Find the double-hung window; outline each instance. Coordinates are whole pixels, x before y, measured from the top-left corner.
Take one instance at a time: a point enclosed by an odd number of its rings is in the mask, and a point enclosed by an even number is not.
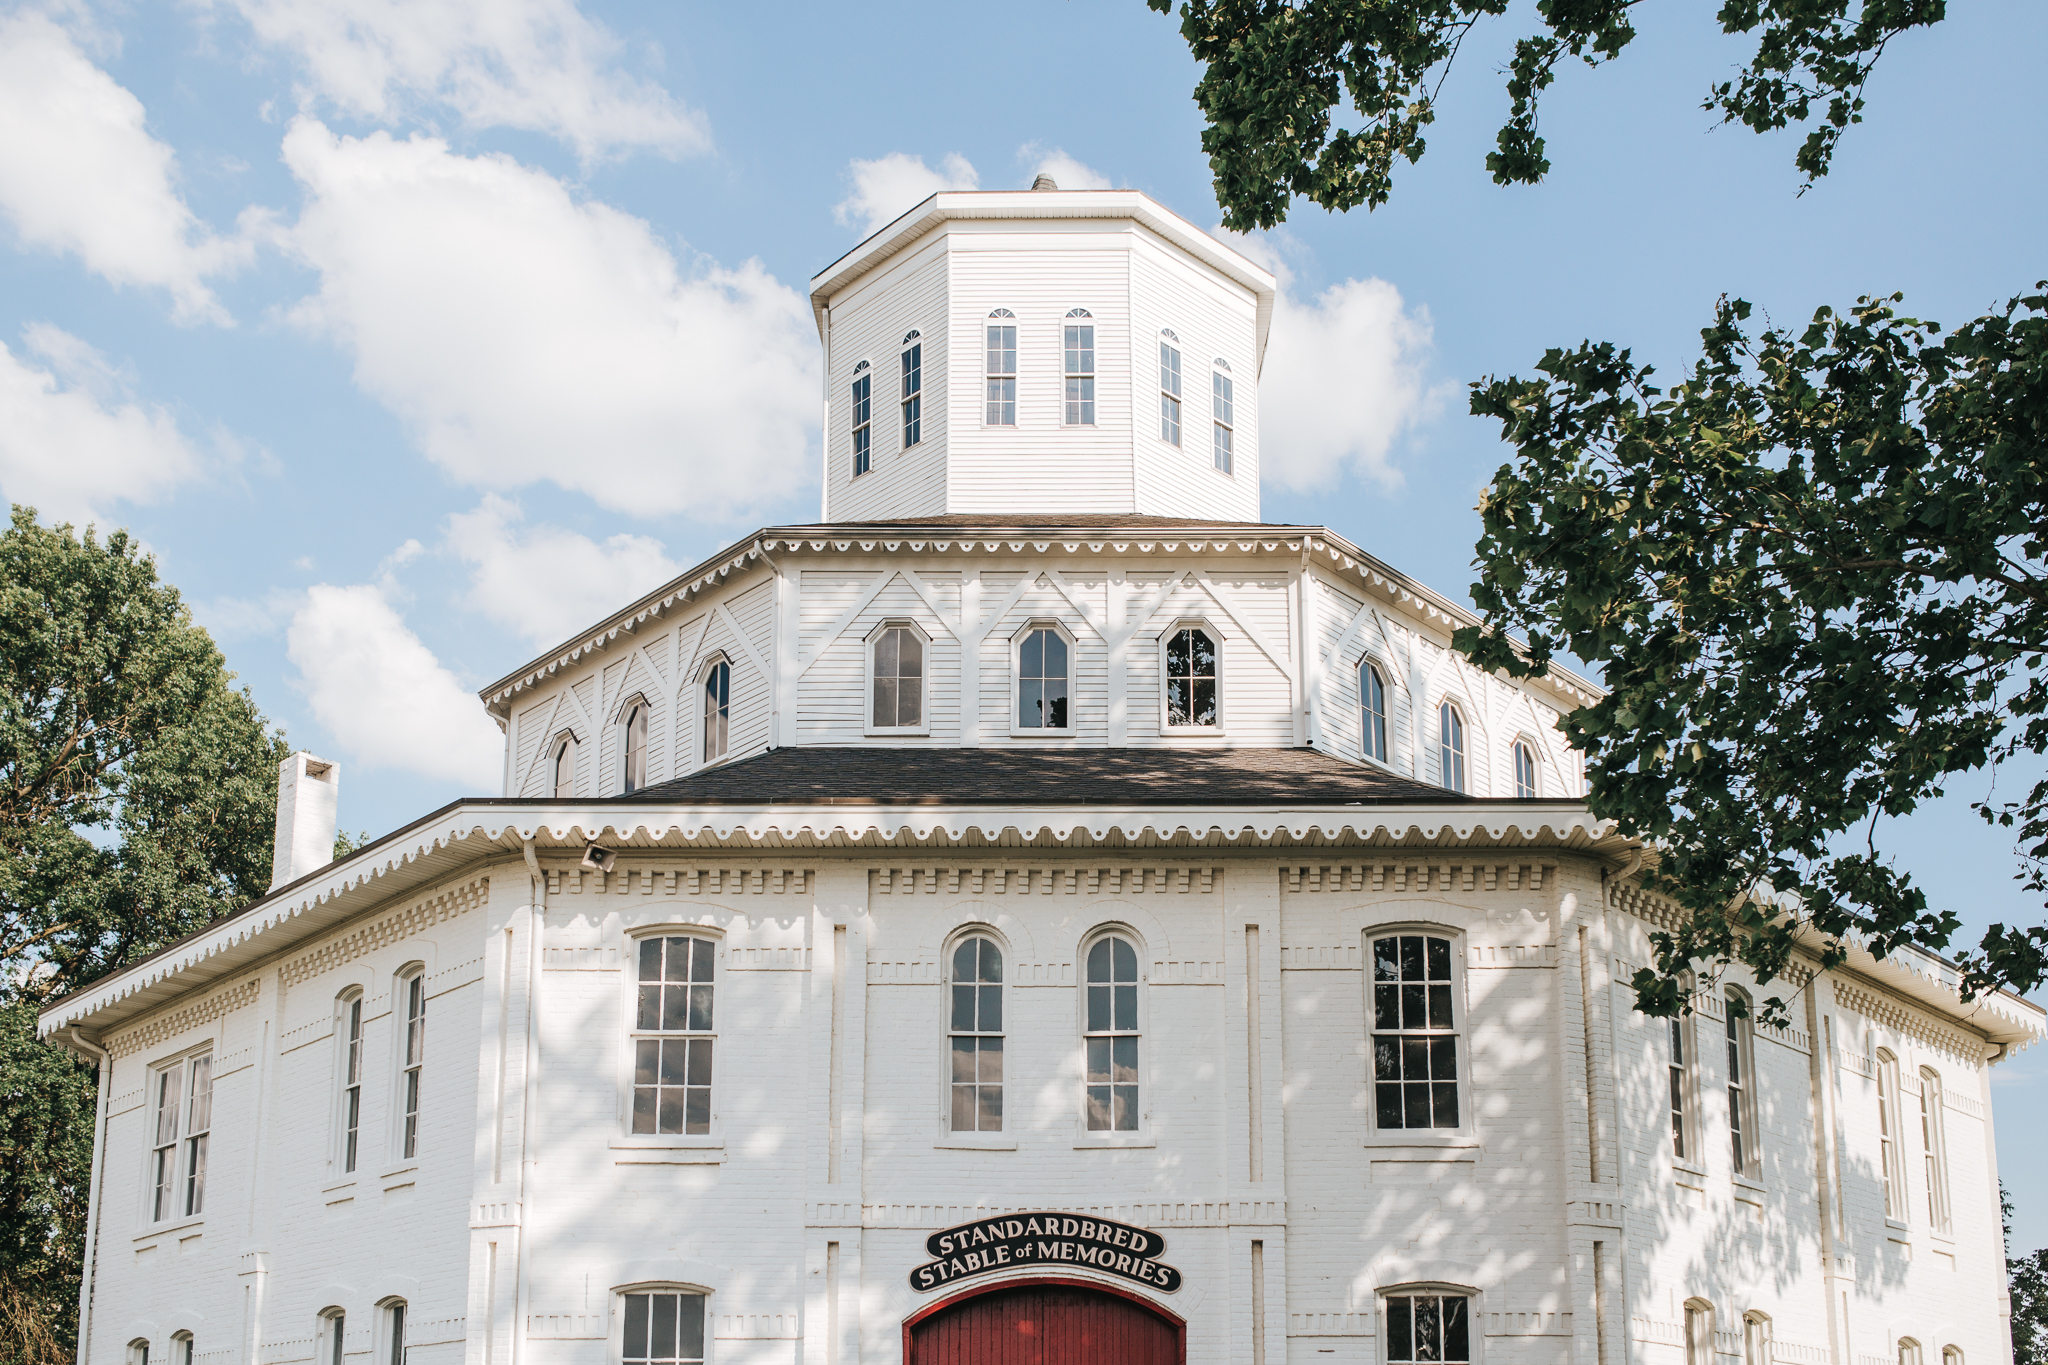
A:
[[[1455,988],[1453,976],[1453,944],[1448,937],[1418,932],[1384,936],[1373,940],[1372,1041],[1376,1125],[1380,1131],[1454,1129],[1460,1126]]]
[[[1760,1150],[1756,1134],[1751,1037],[1747,997],[1731,987],[1724,996],[1726,1034],[1728,1117],[1733,1171],[1739,1175],[1752,1175],[1758,1167]]]
[[[407,1160],[416,1159],[418,1152],[421,1093],[425,1036],[425,975],[423,970],[414,970],[398,982],[403,1011],[401,1098],[401,1129],[400,1158]]]
[[[672,1290],[656,1290],[625,1294],[622,1365],[701,1365],[705,1357],[705,1295]]]
[[[1527,741],[1517,740],[1513,747],[1515,774],[1515,796],[1520,799],[1533,799],[1538,795],[1536,763],[1533,750]]]
[[[151,1097],[154,1113],[152,1155],[151,1222],[201,1215],[204,1210],[208,1144],[211,1122],[212,1054],[208,1052],[188,1056],[156,1070],[152,1075]]]
[[[1095,330],[1091,322],[1076,322],[1090,316],[1086,310],[1074,309],[1069,312],[1064,329],[1064,370],[1065,392],[1064,424],[1071,425],[1095,425]]]
[[[1898,1063],[1891,1053],[1881,1049],[1877,1052],[1875,1069],[1878,1106],[1878,1129],[1880,1145],[1880,1164],[1885,1196],[1885,1213],[1888,1218],[1904,1221],[1906,1210],[1903,1163],[1900,1152],[1900,1122],[1898,1108]]]
[[[631,1128],[635,1134],[709,1135],[711,1128],[711,1091],[714,1043],[715,942],[694,936],[656,936],[639,940]]]
[[[357,1166],[362,1115],[363,1025],[363,996],[358,992],[342,1002],[342,1093],[340,1099],[342,1171],[353,1174]]]
[[[1362,749],[1365,756],[1383,763],[1388,761],[1386,689],[1383,678],[1376,666],[1367,661],[1358,669],[1362,730]]]
[[[1218,658],[1214,641],[1205,629],[1190,626],[1176,629],[1164,639],[1165,693],[1165,720],[1169,727],[1212,727],[1218,725]]]
[[[1070,655],[1068,640],[1058,631],[1049,627],[1033,627],[1025,632],[1019,641],[1017,657],[1018,689],[1018,726],[1023,729],[1066,730],[1071,727],[1069,707]]]
[[[872,377],[867,361],[863,361],[856,368],[856,374],[851,386],[852,418],[853,474],[856,478],[870,471],[872,463],[871,383]]]
[[[951,1129],[956,1132],[1001,1132],[1003,1127],[1003,958],[1000,946],[989,937],[976,935],[962,939],[954,949],[951,962],[949,1041],[951,1064]]]
[[[572,733],[557,737],[553,768],[553,795],[558,799],[574,798],[575,793],[575,779],[579,746]]]
[[[1440,769],[1442,785],[1449,790],[1462,793],[1467,791],[1465,724],[1459,709],[1447,699],[1439,707]]]
[[[728,752],[730,709],[730,664],[725,660],[713,664],[705,673],[703,705],[703,760],[708,763],[722,757]]]
[[[1138,1015],[1138,956],[1133,942],[1118,933],[1097,938],[1086,954],[1085,1091],[1086,1129],[1103,1132],[1134,1132],[1140,1127],[1140,1027]]]
[[[906,450],[921,442],[921,334],[914,330],[905,337],[905,348],[901,353],[901,396],[902,444]]]
[[[645,700],[635,700],[628,708],[621,727],[624,744],[622,790],[628,794],[646,786],[646,756],[648,736],[648,708]]]
[[[1385,1302],[1387,1341],[1386,1361],[1418,1365],[1464,1365],[1471,1361],[1468,1299],[1464,1295],[1429,1293],[1387,1295]]]
[[[1017,329],[1012,312],[999,308],[990,314],[991,319],[986,328],[985,364],[986,386],[985,424],[989,426],[1015,426],[1017,401]]]
[[[1929,1228],[1936,1233],[1945,1236],[1951,1233],[1948,1180],[1946,1167],[1942,1085],[1938,1072],[1924,1067],[1919,1075],[1921,1080],[1919,1106],[1924,1170],[1927,1193]]]
[[[871,645],[872,701],[872,727],[876,729],[911,729],[923,726],[923,686],[925,671],[925,639],[914,627],[894,624],[883,627],[874,637]]]
[[[1675,1014],[1666,1021],[1668,1045],[1667,1068],[1670,1127],[1674,1160],[1692,1160],[1691,1127],[1691,1073],[1690,1021],[1684,1014]]]
[[[324,1365],[345,1365],[345,1336],[346,1318],[343,1311],[336,1309],[322,1315],[321,1328],[322,1339],[320,1355],[324,1357]]]
[[[1182,403],[1181,354],[1174,342],[1177,338],[1170,332],[1163,332],[1159,348],[1160,427],[1162,441],[1175,446],[1181,445]]]
[[[1212,375],[1213,453],[1215,469],[1226,474],[1234,474],[1234,381],[1225,371],[1229,368],[1219,357]]]
[[[406,1365],[406,1332],[407,1304],[402,1300],[395,1300],[386,1305],[387,1347],[385,1365]]]

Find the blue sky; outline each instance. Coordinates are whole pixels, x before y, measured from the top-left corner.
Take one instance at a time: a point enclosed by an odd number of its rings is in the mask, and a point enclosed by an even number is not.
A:
[[[207,0],[147,5],[0,6],[0,492],[60,517],[129,527],[151,547],[265,709],[299,745],[344,762],[343,823],[381,833],[459,794],[493,790],[496,737],[468,692],[754,525],[816,516],[816,348],[804,299],[808,278],[882,219],[943,184],[1022,188],[1044,166],[1068,185],[1133,186],[1204,226],[1218,220],[1190,93],[1198,74],[1171,22],[1132,0],[1018,0],[1005,6],[576,5],[570,0]],[[1497,71],[1529,7],[1476,32],[1451,75],[1422,166],[1400,169],[1389,208],[1334,217],[1308,206],[1251,248],[1281,269],[1286,290],[1266,382],[1267,519],[1324,522],[1453,595],[1469,582],[1477,493],[1504,455],[1493,428],[1463,414],[1466,381],[1529,368],[1547,346],[1609,338],[1676,370],[1723,291],[1786,323],[1864,293],[1903,290],[1917,315],[1957,322],[2042,276],[2045,7],[1985,0],[1891,46],[1831,177],[1800,197],[1792,135],[1715,128],[1698,101],[1746,55],[1699,4],[1642,6],[1639,39],[1614,66],[1566,69],[1543,106],[1554,172],[1542,187],[1495,188],[1481,167],[1506,103]],[[2042,914],[2012,883],[2009,847],[1963,807],[1982,780],[1894,830],[1896,852],[1972,925]],[[1999,1069],[2000,1115],[2024,1248],[2048,1243],[2048,1183],[2011,1156],[2048,1115],[2047,1064],[2031,1051]]]

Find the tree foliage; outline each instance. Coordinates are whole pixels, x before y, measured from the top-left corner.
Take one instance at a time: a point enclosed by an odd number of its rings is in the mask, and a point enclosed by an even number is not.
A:
[[[1497,419],[1515,454],[1484,495],[1475,597],[1487,624],[1458,632],[1456,643],[1482,665],[1527,677],[1564,649],[1601,670],[1609,694],[1564,718],[1567,741],[1586,755],[1591,810],[1658,846],[1652,881],[1693,913],[1682,927],[1656,936],[1656,964],[1634,980],[1642,1009],[1663,1014],[1679,1007],[1678,975],[1693,963],[1743,962],[1768,984],[1806,935],[1832,967],[1856,940],[1880,956],[1903,943],[1942,949],[1960,925],[1883,857],[1874,834],[1879,817],[1907,815],[1952,778],[2021,753],[2048,753],[2048,293],[2029,293],[1949,334],[1897,312],[1898,297],[1863,300],[1845,316],[1823,307],[1804,329],[1747,331],[1748,304],[1723,300],[1694,367],[1666,391],[1626,352],[1604,342],[1545,353],[1536,379],[1485,379],[1473,385],[1472,412]],[[2048,974],[2048,930],[1995,924],[1963,959],[1965,995],[2001,987],[2030,990]],[[1978,804],[1985,817],[2018,827],[2034,891],[2048,855],[2048,781],[2008,805]]]
[[[1193,93],[1209,124],[1203,134],[1226,227],[1241,231],[1269,228],[1282,221],[1295,194],[1336,211],[1386,203],[1396,161],[1419,161],[1442,84],[1464,40],[1481,18],[1505,14],[1508,0],[1184,0],[1180,32],[1206,70]],[[1842,132],[1861,119],[1866,83],[1890,40],[1945,18],[1945,0],[1725,0],[1716,16],[1725,33],[1755,37],[1755,51],[1735,79],[1710,88],[1701,107],[1758,132],[1813,123],[1795,158],[1808,183],[1827,173]],[[1518,39],[1505,76],[1512,107],[1485,164],[1497,183],[1534,183],[1549,170],[1545,140],[1539,132],[1539,100],[1567,57],[1595,65],[1618,57],[1636,35],[1633,17],[1638,0],[1537,0],[1538,31]],[[1153,9],[1171,14],[1174,0],[1146,0]],[[1354,127],[1340,124],[1347,102],[1356,117]]]
[[[278,765],[288,752],[171,587],[124,532],[106,538],[38,525],[33,510],[17,507],[0,541],[0,1363],[67,1360],[73,1340],[96,1093],[94,1072],[64,1052],[34,1041],[37,1007],[235,910],[268,888]]]

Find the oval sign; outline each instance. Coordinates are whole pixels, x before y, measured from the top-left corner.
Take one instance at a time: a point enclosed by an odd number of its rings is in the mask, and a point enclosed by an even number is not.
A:
[[[1090,1268],[1171,1294],[1182,1286],[1181,1272],[1154,1259],[1165,1250],[1166,1240],[1155,1231],[1100,1218],[1056,1212],[1032,1212],[991,1217],[934,1233],[926,1241],[927,1252],[936,1259],[912,1269],[909,1278],[912,1289],[927,1292],[975,1275],[1041,1266]]]

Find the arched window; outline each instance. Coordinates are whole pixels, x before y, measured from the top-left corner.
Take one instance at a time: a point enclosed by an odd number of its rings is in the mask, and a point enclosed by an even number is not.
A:
[[[700,1293],[671,1289],[651,1289],[624,1294],[622,1365],[702,1365],[705,1351],[705,1296]]]
[[[1442,786],[1450,790],[1462,793],[1467,791],[1465,724],[1458,707],[1447,699],[1439,707],[1440,755],[1440,770]]]
[[[1884,1181],[1886,1218],[1904,1220],[1907,1209],[1900,1142],[1899,1083],[1897,1059],[1888,1050],[1878,1049],[1875,1066],[1882,1177]]]
[[[1760,1168],[1760,1145],[1756,1124],[1752,1037],[1748,997],[1738,990],[1730,987],[1724,995],[1728,1112],[1732,1167],[1736,1175],[1753,1175]]]
[[[730,708],[730,663],[721,659],[713,664],[705,672],[703,695],[703,761],[708,763],[724,756],[728,753]]]
[[[871,642],[872,728],[880,730],[923,729],[924,723],[923,691],[925,676],[925,638],[914,626],[890,622],[877,631]]]
[[[384,1359],[381,1365],[406,1365],[406,1339],[407,1305],[404,1299],[390,1299],[382,1305],[384,1321]]]
[[[1898,1365],[1923,1365],[1921,1345],[1917,1340],[1909,1337],[1899,1339],[1897,1346]]]
[[[353,1173],[357,1167],[362,1112],[363,1030],[363,997],[359,988],[343,996],[339,1001],[340,1025],[337,1031],[341,1054],[338,1070],[342,1083],[338,1104],[339,1114],[339,1145],[341,1168],[344,1173]]]
[[[1227,474],[1234,474],[1234,381],[1227,372],[1230,367],[1219,357],[1214,363],[1217,368],[1212,373],[1212,404],[1214,469]]]
[[[195,1341],[194,1334],[188,1331],[178,1331],[171,1336],[172,1356],[172,1365],[194,1365],[195,1349]]]
[[[1362,662],[1358,673],[1362,728],[1362,750],[1365,756],[1383,763],[1388,761],[1386,688],[1381,673],[1372,662]]]
[[[1140,1043],[1138,954],[1133,941],[1113,932],[1097,938],[1086,951],[1085,1052],[1085,1109],[1087,1130],[1098,1132],[1134,1132],[1140,1127]]]
[[[1169,330],[1162,330],[1159,346],[1159,373],[1161,440],[1177,447],[1181,445],[1181,403],[1182,399],[1181,354],[1176,344],[1178,338]]]
[[[623,744],[623,771],[622,790],[627,794],[646,786],[646,757],[648,733],[648,706],[643,698],[635,698],[626,708],[621,725]]]
[[[1453,944],[1448,936],[1416,930],[1372,939],[1372,1036],[1375,1126],[1381,1131],[1455,1129],[1461,1126],[1458,1086],[1459,1034]]]
[[[1517,740],[1513,747],[1513,754],[1515,770],[1515,794],[1518,799],[1533,799],[1538,795],[1537,772],[1535,754],[1530,744],[1524,740]]]
[[[1756,1311],[1750,1311],[1743,1316],[1743,1365],[1773,1365],[1771,1321],[1767,1315]]]
[[[1001,947],[987,935],[970,935],[959,940],[951,953],[949,1023],[951,1130],[957,1132],[1001,1132],[1003,1125],[1003,1075],[1004,1053],[1003,958]]]
[[[1183,626],[1170,633],[1164,640],[1165,720],[1168,727],[1212,727],[1218,725],[1218,655],[1212,636],[1200,626]]]
[[[1018,700],[1017,725],[1020,729],[1065,731],[1071,729],[1070,698],[1071,651],[1069,641],[1061,631],[1050,626],[1030,626],[1017,639],[1015,662]]]
[[[574,798],[578,750],[578,744],[573,734],[565,734],[556,739],[553,766],[553,795],[558,799]]]
[[[1942,1355],[1942,1365],[1963,1365],[1963,1353],[1959,1347],[1954,1345],[1948,1345],[1943,1348]]]
[[[1385,1300],[1388,1362],[1440,1365],[1464,1365],[1471,1360],[1470,1342],[1469,1301],[1465,1295],[1437,1293],[1389,1294]]]
[[[1947,1235],[1951,1232],[1948,1180],[1946,1162],[1942,1085],[1939,1073],[1930,1068],[1923,1068],[1920,1073],[1920,1119],[1924,1173],[1927,1191],[1929,1227],[1938,1234]]]
[[[856,367],[851,387],[852,420],[853,476],[858,477],[870,471],[872,462],[871,437],[871,375],[868,362],[862,361]]]
[[[344,1351],[346,1318],[342,1308],[332,1307],[322,1312],[319,1326],[318,1357],[327,1365],[345,1365]]]
[[[149,1365],[150,1355],[150,1344],[146,1338],[137,1338],[129,1343],[127,1354],[127,1365]]]
[[[921,397],[922,377],[920,332],[912,330],[904,339],[900,357],[901,369],[901,392],[902,444],[906,450],[921,443]]]
[[[1705,1300],[1694,1298],[1684,1304],[1684,1339],[1685,1365],[1717,1365],[1713,1336],[1713,1309]]]
[[[992,311],[986,330],[985,362],[986,370],[985,425],[1014,427],[1016,422],[1017,388],[1017,330],[1012,313],[1005,308]]]
[[[636,1134],[708,1135],[712,1126],[711,1092],[714,1044],[715,943],[707,938],[669,934],[638,939],[637,997],[633,1035],[634,1067],[631,1129]]]
[[[425,974],[422,965],[406,968],[399,976],[397,994],[401,1012],[400,1157],[406,1160],[416,1159],[418,1152],[425,1036]]]

